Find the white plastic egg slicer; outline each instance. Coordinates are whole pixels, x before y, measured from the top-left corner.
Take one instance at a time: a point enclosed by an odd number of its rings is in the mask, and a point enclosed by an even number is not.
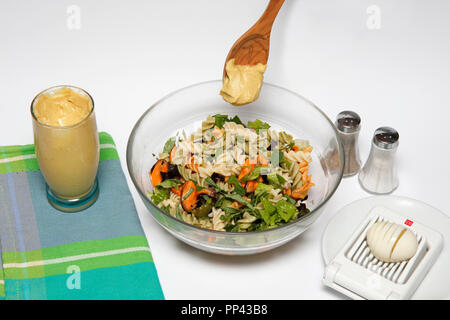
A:
[[[372,208],[367,217],[356,230],[334,258],[326,265],[323,280],[324,284],[354,299],[390,299],[394,300],[410,298],[422,281],[442,250],[443,240],[441,234],[417,222],[401,216],[394,212],[382,206],[377,206]],[[389,263],[381,261],[373,256],[366,242],[366,235],[369,228],[378,221],[386,221],[399,224],[409,229],[417,236],[418,246],[416,253],[410,260],[396,263]]]

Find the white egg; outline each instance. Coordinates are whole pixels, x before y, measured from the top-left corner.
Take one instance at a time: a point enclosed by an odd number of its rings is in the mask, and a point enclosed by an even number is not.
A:
[[[417,250],[418,244],[416,235],[410,230],[398,224],[385,221],[378,222],[371,226],[367,233],[366,237],[367,243],[373,255],[378,259],[385,262],[399,262],[407,260],[414,256]]]

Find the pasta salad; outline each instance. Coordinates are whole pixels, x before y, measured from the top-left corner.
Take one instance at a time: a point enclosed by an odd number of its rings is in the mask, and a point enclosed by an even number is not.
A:
[[[213,116],[208,116],[197,131],[188,136],[184,132],[168,139],[149,173],[153,189],[148,195],[154,204],[174,217],[193,225],[217,231],[240,232],[263,230],[283,225],[309,213],[307,202],[308,192],[314,185],[308,172],[311,161],[312,147],[307,140],[295,139],[290,134],[270,129],[270,125],[258,119],[244,124],[238,116],[231,117],[218,114]]]

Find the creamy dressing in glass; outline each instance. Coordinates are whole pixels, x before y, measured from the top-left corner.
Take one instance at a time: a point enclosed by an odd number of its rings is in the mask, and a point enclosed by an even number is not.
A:
[[[97,172],[99,160],[99,145],[96,121],[91,97],[80,89],[68,87],[58,87],[49,89],[38,95],[33,102],[32,106],[34,139],[36,154],[42,174],[53,193],[59,197],[67,199],[80,198],[89,192],[94,184]]]

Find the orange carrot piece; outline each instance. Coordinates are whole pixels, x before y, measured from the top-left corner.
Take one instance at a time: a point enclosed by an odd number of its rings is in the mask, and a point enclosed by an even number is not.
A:
[[[251,180],[246,183],[246,192],[249,193],[253,193],[256,189],[259,183],[257,181]]]
[[[308,162],[304,161],[306,162],[302,162],[299,164],[300,168],[305,167],[309,165]]]
[[[179,196],[181,196],[181,190],[178,188],[172,187],[171,190],[173,193]]]
[[[177,149],[176,146],[174,146],[169,154],[169,161],[171,164],[174,157],[176,150]]]
[[[253,169],[256,165],[256,162],[254,162],[249,159],[247,159],[244,163],[243,168],[242,166],[241,172],[238,177],[238,179],[239,181],[248,174],[250,174]]]
[[[246,166],[245,166],[243,167],[242,167],[241,171],[238,177],[239,182],[241,180],[242,180],[243,177],[250,173],[250,168]]]

